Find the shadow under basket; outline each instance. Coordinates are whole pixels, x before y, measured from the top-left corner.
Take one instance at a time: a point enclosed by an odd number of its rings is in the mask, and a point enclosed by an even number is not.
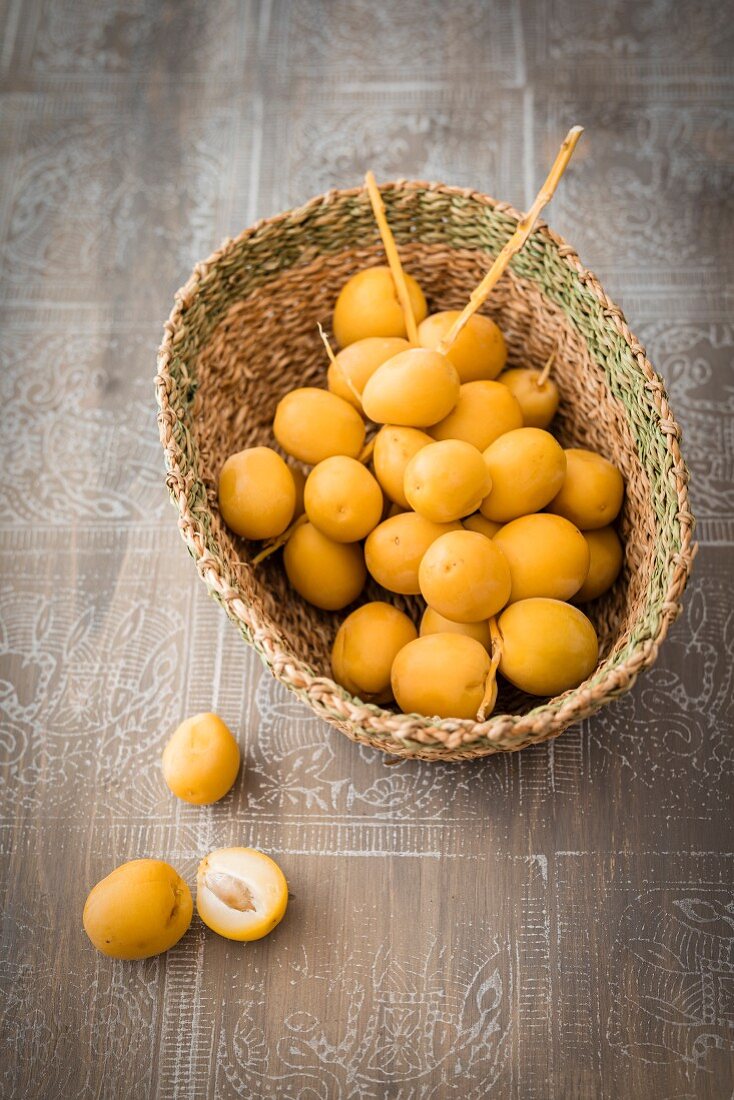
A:
[[[594,673],[576,689],[543,701],[502,687],[495,713],[484,723],[406,715],[353,698],[330,678],[329,653],[337,628],[347,612],[323,613],[304,602],[288,584],[279,553],[252,569],[249,563],[261,547],[236,538],[223,524],[217,506],[217,478],[224,460],[249,445],[274,445],[271,427],[276,404],[289,390],[303,385],[325,386],[327,362],[316,322],[329,323],[338,292],[351,274],[386,261],[367,196],[361,189],[328,192],[300,208],[254,225],[199,265],[176,297],[159,354],[157,378],[158,422],[168,470],[167,485],[179,515],[179,528],[204,583],[274,675],[318,715],[355,740],[397,756],[457,760],[514,750],[551,738],[629,689],[642,669],[652,664],[679,606],[695,552],[687,473],[679,448],[680,433],[663,387],[620,311],[566,243],[543,224],[537,228],[493,292],[484,310],[503,329],[512,365],[540,368],[555,348],[554,374],[563,398],[553,429],[563,444],[592,448],[616,463],[626,480],[625,500],[619,525],[626,552],[623,572],[612,590],[585,608],[600,635],[600,661]],[[519,215],[511,207],[478,193],[434,184],[402,181],[381,190],[405,268],[420,281],[431,311],[461,308],[515,228]],[[417,618],[417,601],[396,601]],[[366,597],[396,599],[373,586]]]

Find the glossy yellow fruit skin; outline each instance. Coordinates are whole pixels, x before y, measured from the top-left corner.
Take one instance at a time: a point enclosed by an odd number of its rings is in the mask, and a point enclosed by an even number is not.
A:
[[[466,529],[482,534],[491,539],[502,529],[503,524],[489,520],[479,512],[462,519],[462,526]]]
[[[562,485],[566,470],[566,455],[556,440],[546,431],[535,428],[520,428],[500,436],[483,454],[492,479],[492,489],[480,506],[481,513],[489,520],[503,523],[544,508],[554,497]]]
[[[333,316],[333,330],[335,338],[341,349],[367,337],[407,337],[404,318],[397,295],[392,275],[387,266],[377,266],[363,270],[350,278],[339,293]],[[404,273],[415,320],[418,324],[426,317],[427,307],[424,295],[417,281],[410,274]]]
[[[332,650],[331,660],[334,679],[349,692],[366,702],[385,703],[393,698],[390,679],[392,664],[397,653],[417,636],[416,628],[409,617],[390,604],[380,601],[375,601],[364,605],[352,612],[341,625],[337,633]]]
[[[405,512],[383,521],[368,537],[365,543],[365,559],[367,568],[374,579],[385,588],[398,594],[417,595],[420,591],[418,573],[421,560],[429,546],[441,535],[460,528],[460,524],[436,524],[413,512]]]
[[[474,512],[491,489],[492,482],[482,453],[469,443],[453,439],[434,442],[419,450],[407,465],[404,478],[404,491],[409,504],[416,512],[437,523],[453,522]]]
[[[284,531],[293,518],[296,499],[296,490],[292,472],[278,453],[267,447],[249,448],[230,456],[225,462],[220,473],[218,486],[219,508],[225,524],[238,535],[248,539],[259,540],[275,537]]]
[[[426,607],[420,623],[420,636],[442,633],[455,633],[465,635],[479,642],[487,651],[491,651],[491,639],[488,620],[471,623],[458,623],[450,620],[441,615],[434,609],[430,607]]]
[[[333,455],[345,455],[355,458],[359,455],[364,443],[366,429],[363,419],[352,405],[329,391],[310,386],[293,390],[280,401],[277,407],[273,427],[275,438],[286,453],[306,464],[314,465]]]
[[[95,885],[88,896],[83,913],[84,930],[97,950],[110,957],[121,959],[142,959],[162,953],[178,942],[188,929],[192,919],[193,905],[191,894],[187,884],[169,864],[156,859],[140,859],[124,863]]]
[[[605,527],[583,533],[590,552],[590,565],[586,579],[574,597],[575,602],[584,602],[595,599],[611,588],[620,573],[623,560],[623,549],[619,538],[613,527]]]
[[[428,717],[470,719],[475,719],[484,694],[485,683],[489,672],[490,660],[486,649],[476,640],[463,634],[447,632],[422,636],[405,646],[396,656],[392,670],[392,688],[396,701],[404,713],[417,713]]]
[[[492,617],[504,607],[510,597],[511,581],[508,563],[494,541],[478,533],[462,529],[442,535],[432,543],[424,555],[419,568],[420,591],[428,605],[453,622],[473,623]]]
[[[522,691],[539,696],[554,696],[578,686],[594,671],[598,658],[598,643],[593,625],[579,609],[559,600],[532,597],[510,605],[499,617],[498,625],[502,638],[502,652],[498,668],[503,676]]]
[[[334,541],[348,543],[363,539],[380,522],[384,501],[382,492],[376,479],[363,464],[355,459],[344,456],[333,456],[320,463],[311,471],[306,482],[304,497],[305,510],[309,520],[315,527]]]
[[[211,930],[228,939],[240,942],[253,942],[269,934],[279,924],[286,912],[288,901],[288,888],[286,879],[280,867],[267,854],[251,848],[234,847],[214,850],[200,862],[197,873],[197,910],[201,919]]]
[[[458,403],[449,415],[430,429],[430,433],[436,440],[455,439],[466,441],[481,451],[485,450],[495,439],[507,432],[523,426],[523,417],[519,404],[507,388],[494,381],[476,381],[463,384],[460,389]]]
[[[547,378],[541,385],[537,385],[542,372],[537,370],[522,368],[514,368],[503,371],[497,381],[506,386],[515,398],[521,408],[524,426],[529,427],[545,428],[550,424],[558,409],[560,398],[558,387],[552,378]]]
[[[494,537],[494,544],[500,548],[509,564],[512,584],[510,602],[535,597],[544,597],[567,600],[577,593],[588,574],[590,557],[588,544],[582,533],[572,524],[561,517],[544,513],[538,513],[521,517],[506,524]]]
[[[565,451],[567,463],[565,479],[559,491],[548,504],[548,511],[564,516],[583,530],[597,529],[609,525],[620,512],[624,490],[624,483],[620,472],[612,463],[593,451],[572,448]]]
[[[422,448],[433,442],[432,437],[421,430],[404,426],[384,425],[375,436],[373,458],[375,474],[386,496],[405,510],[410,508],[404,490],[404,480],[405,470],[412,457]]]
[[[350,403],[360,412],[362,411],[361,395],[365,385],[376,369],[384,362],[410,347],[408,340],[397,337],[368,337],[344,348],[330,365],[327,372],[327,385],[329,390]]]
[[[490,380],[496,378],[505,366],[507,358],[507,349],[501,330],[492,320],[481,314],[473,314],[448,352],[448,356],[456,367],[462,383],[478,380]],[[444,311],[429,316],[418,326],[419,343],[424,347],[435,349],[459,315],[459,311]]]
[[[400,425],[421,428],[431,426],[444,418],[455,406],[459,398],[460,386],[458,374],[449,360],[438,353],[420,348],[412,348],[395,356],[378,367],[366,384],[362,396],[363,408],[366,416],[377,423]]]
[[[366,573],[361,545],[357,543],[340,543],[330,539],[310,523],[306,522],[293,531],[284,550],[284,566],[290,583],[301,596],[315,606],[325,610],[340,610],[355,600],[363,589],[366,578]]]
[[[224,797],[234,784],[240,764],[240,752],[236,741],[227,726],[216,714],[202,713],[187,719],[180,724],[164,748],[162,759],[163,774],[166,784],[175,796],[189,803],[197,805],[211,804]]]

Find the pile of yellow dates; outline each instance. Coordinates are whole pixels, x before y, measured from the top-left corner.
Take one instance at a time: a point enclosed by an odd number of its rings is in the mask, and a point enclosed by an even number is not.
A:
[[[486,718],[495,702],[494,668],[517,688],[536,696],[551,696],[573,688],[593,672],[598,658],[597,636],[589,619],[576,605],[597,598],[613,584],[622,565],[622,545],[612,524],[621,508],[624,486],[619,469],[596,452],[562,447],[548,429],[559,405],[559,388],[547,372],[507,366],[507,347],[498,325],[486,315],[474,313],[446,352],[439,350],[459,315],[452,311],[429,314],[419,283],[404,275],[418,338],[410,342],[390,268],[373,267],[353,275],[337,297],[331,329],[342,350],[332,355],[324,388],[293,389],[277,405],[273,427],[275,440],[291,464],[271,447],[252,447],[229,457],[218,482],[220,512],[229,529],[247,539],[273,539],[265,553],[284,545],[283,564],[291,585],[305,600],[327,611],[341,611],[358,600],[369,574],[387,593],[422,597],[426,604],[419,628],[387,599],[361,605],[341,622],[332,650],[334,680],[365,702],[396,703],[402,711],[441,718]],[[377,429],[366,447],[368,423]]]

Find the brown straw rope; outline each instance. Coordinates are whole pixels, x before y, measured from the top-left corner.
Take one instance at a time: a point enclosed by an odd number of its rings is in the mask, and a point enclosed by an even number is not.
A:
[[[555,350],[553,371],[563,399],[553,427],[563,444],[595,448],[617,463],[627,483],[620,529],[625,546],[625,568],[613,590],[585,607],[600,635],[600,666],[583,685],[552,700],[531,699],[501,683],[495,712],[484,722],[436,720],[361,703],[329,679],[329,649],[342,616],[314,610],[289,588],[277,553],[252,569],[251,561],[262,547],[235,538],[221,522],[215,497],[219,470],[227,455],[248,445],[272,444],[272,416],[279,397],[297,385],[325,385],[326,360],[315,323],[330,315],[340,287],[358,269],[386,262],[364,188],[328,192],[302,207],[254,225],[197,266],[176,298],[159,353],[156,382],[159,430],[181,534],[208,589],[276,676],[318,714],[352,738],[395,755],[458,760],[511,750],[555,736],[631,687],[639,673],[654,662],[660,645],[676,616],[695,553],[687,471],[680,452],[680,430],[668,404],[665,388],[619,310],[568,244],[541,222],[482,308],[504,329],[511,365],[541,369]],[[512,208],[476,192],[427,183],[401,181],[380,189],[406,271],[419,280],[432,310],[460,309],[517,227],[519,216]],[[417,601],[396,598],[395,602],[417,618]],[[364,598],[386,598],[377,585],[368,585]]]

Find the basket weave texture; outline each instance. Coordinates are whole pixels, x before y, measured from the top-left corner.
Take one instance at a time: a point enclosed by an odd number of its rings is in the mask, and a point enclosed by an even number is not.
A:
[[[178,512],[180,532],[206,585],[274,675],[318,714],[352,738],[398,756],[456,760],[515,750],[554,736],[630,688],[640,672],[655,661],[660,644],[676,616],[695,553],[687,471],[679,447],[680,431],[668,403],[665,389],[623,316],[568,244],[541,223],[513,262],[483,310],[498,322],[507,340],[510,365],[540,367],[555,348],[554,374],[563,398],[553,429],[563,444],[593,448],[619,465],[627,486],[619,529],[625,545],[625,566],[615,588],[586,608],[600,635],[600,664],[578,688],[550,700],[532,699],[504,686],[494,714],[484,723],[406,715],[357,700],[329,679],[329,651],[342,615],[324,614],[306,603],[289,587],[278,555],[253,568],[248,564],[260,547],[232,536],[219,517],[216,488],[219,470],[228,455],[247,446],[274,443],[271,428],[276,402],[294,386],[324,385],[327,363],[315,323],[328,322],[340,287],[356,270],[386,262],[366,193],[357,189],[328,192],[302,207],[254,225],[199,264],[176,297],[159,353],[156,383],[160,437],[165,453],[168,489]],[[405,268],[422,284],[431,311],[461,308],[520,218],[511,207],[479,193],[435,184],[401,181],[380,189]],[[417,600],[394,601],[417,618]],[[386,598],[375,585],[365,597]]]

